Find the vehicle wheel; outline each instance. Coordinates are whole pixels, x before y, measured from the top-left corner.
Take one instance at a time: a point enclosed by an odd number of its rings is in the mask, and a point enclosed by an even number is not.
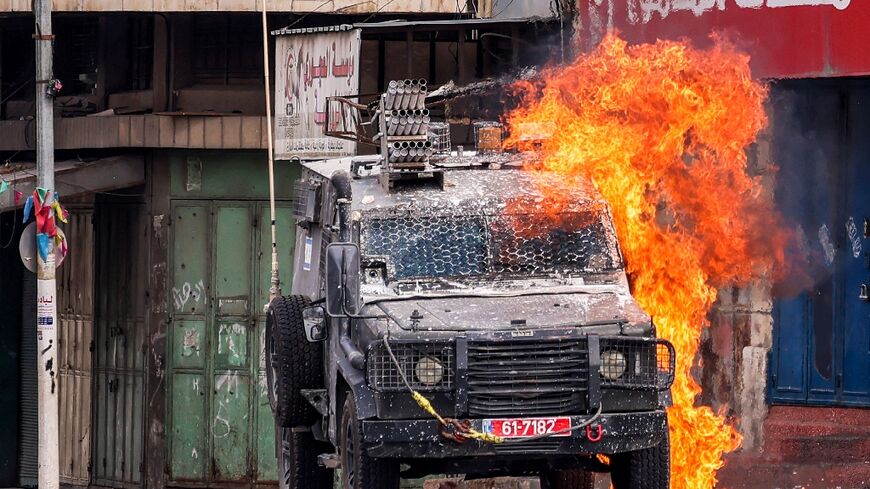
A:
[[[278,469],[279,489],[331,489],[333,485],[333,475],[332,471],[318,465],[317,460],[318,455],[331,452],[331,445],[315,440],[311,432],[294,432],[291,428],[275,427],[279,430],[280,442],[280,451],[278,459]]]
[[[668,434],[666,433],[663,440],[659,445],[646,449],[619,454],[611,456],[611,479],[615,489],[668,489],[670,477],[670,455]]]
[[[323,387],[322,344],[308,342],[305,335],[303,320],[303,310],[310,302],[305,296],[276,297],[269,305],[266,322],[266,369],[269,400],[277,425],[283,427],[311,426],[318,418],[319,414],[301,394],[301,389],[315,389]]]
[[[340,446],[339,450],[341,459],[341,489],[398,489],[400,480],[399,473],[399,462],[389,459],[381,459],[369,457],[364,450],[362,443],[362,425],[356,417],[356,408],[352,394],[348,393],[342,414],[341,425]]]
[[[588,470],[582,469],[572,469],[570,470],[552,470],[542,474],[541,478],[542,488],[547,489],[593,489],[595,485],[594,474]]]

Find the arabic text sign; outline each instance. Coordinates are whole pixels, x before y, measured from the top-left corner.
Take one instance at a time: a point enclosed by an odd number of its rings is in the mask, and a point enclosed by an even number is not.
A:
[[[631,43],[654,42],[658,39],[682,40],[687,39],[702,47],[709,46],[711,33],[722,33],[751,55],[751,65],[756,76],[766,78],[796,77],[853,76],[870,74],[870,60],[865,51],[856,47],[870,44],[870,2],[863,0],[576,0],[580,43],[586,49],[592,48],[609,30],[614,30]]]
[[[360,40],[360,30],[351,31],[302,34],[278,37],[276,41],[275,159],[308,158],[324,158],[350,155],[355,152],[355,143],[325,136],[327,122],[335,128],[339,127],[341,116],[337,104],[333,104],[334,113],[327,117],[327,97],[354,94],[358,91]]]

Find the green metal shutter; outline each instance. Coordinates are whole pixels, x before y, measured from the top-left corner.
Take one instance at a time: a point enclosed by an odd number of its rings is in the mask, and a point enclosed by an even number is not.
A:
[[[213,201],[173,201],[170,304],[172,308],[168,367],[169,397],[168,427],[170,451],[170,482],[182,485],[186,482],[224,482],[249,483],[275,480],[274,425],[266,394],[262,354],[264,346],[264,306],[268,300],[271,251],[268,204],[260,202]],[[288,293],[292,267],[293,226],[279,227],[281,274],[285,281],[284,290]],[[292,223],[289,208],[282,203],[279,207],[279,220],[284,223]]]

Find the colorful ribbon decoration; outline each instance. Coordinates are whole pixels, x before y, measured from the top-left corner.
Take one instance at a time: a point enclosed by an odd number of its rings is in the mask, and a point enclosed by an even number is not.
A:
[[[68,223],[69,212],[60,205],[58,192],[54,192],[51,201],[47,203],[48,189],[37,187],[31,196],[27,198],[24,208],[23,222],[27,223],[32,211],[36,221],[37,233],[36,237],[39,254],[44,262],[47,258],[50,245],[53,241],[60,258],[65,256],[68,248],[64,237],[58,233],[55,217],[64,223]],[[20,200],[20,196],[16,197]]]

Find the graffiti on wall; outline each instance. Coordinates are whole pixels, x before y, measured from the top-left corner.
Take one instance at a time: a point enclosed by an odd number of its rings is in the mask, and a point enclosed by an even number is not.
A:
[[[205,298],[205,289],[204,282],[201,280],[192,285],[190,282],[186,282],[179,287],[173,287],[171,294],[177,311],[184,309],[188,302],[192,301],[195,305],[200,303]]]

